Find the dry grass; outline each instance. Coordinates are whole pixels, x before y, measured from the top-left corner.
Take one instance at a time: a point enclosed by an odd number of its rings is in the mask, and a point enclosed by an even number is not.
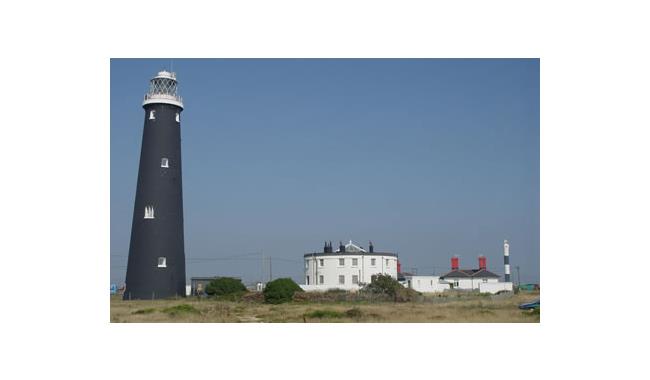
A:
[[[287,304],[273,305],[248,301],[220,301],[208,299],[186,298],[171,300],[141,301],[122,301],[119,296],[111,296],[111,322],[288,322],[456,322],[486,322],[490,323],[511,322],[536,323],[540,321],[540,313],[518,310],[519,303],[527,302],[539,297],[539,292],[492,296],[466,295],[427,296],[417,301],[400,303],[386,302],[371,303],[365,302],[294,302]]]

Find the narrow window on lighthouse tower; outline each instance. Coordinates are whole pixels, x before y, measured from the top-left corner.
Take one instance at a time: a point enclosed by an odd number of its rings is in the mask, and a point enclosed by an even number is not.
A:
[[[158,257],[158,267],[161,268],[165,268],[166,266],[166,257]]]
[[[162,158],[161,161],[161,167],[164,168],[169,168],[169,162],[168,158]]]
[[[153,111],[150,111],[149,118],[151,120],[155,120],[155,110],[151,110]]]
[[[150,205],[145,207],[145,213],[144,218],[147,219],[154,219],[154,210],[153,206]]]
[[[180,114],[177,112],[175,116],[175,118],[176,122],[180,122]]]

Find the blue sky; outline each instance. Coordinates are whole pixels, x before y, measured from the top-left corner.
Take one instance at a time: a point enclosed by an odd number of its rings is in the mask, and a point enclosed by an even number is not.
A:
[[[398,252],[404,269],[417,268],[417,273],[445,273],[452,255],[460,255],[461,267],[476,268],[479,253],[488,257],[488,268],[503,275],[502,243],[505,238],[511,242],[511,266],[521,266],[521,282],[539,282],[539,59],[415,60],[389,59],[265,60],[211,59],[111,59],[111,233],[111,282],[122,283],[125,274],[143,124],[142,98],[153,74],[174,65],[185,105],[182,121],[183,182],[187,276],[232,275],[253,282],[269,275],[268,259],[263,266],[260,256],[272,257],[272,277],[289,276],[302,283],[302,254],[322,249],[323,240],[374,242],[376,249]]]

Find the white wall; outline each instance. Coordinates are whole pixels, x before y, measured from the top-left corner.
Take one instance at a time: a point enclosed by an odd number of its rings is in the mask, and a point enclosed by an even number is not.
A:
[[[490,293],[494,294],[500,291],[506,290],[507,291],[513,291],[513,282],[489,282],[487,283],[481,283],[479,287],[481,293]]]
[[[445,281],[451,283],[458,281],[458,285],[453,287],[455,288],[453,289],[471,290],[475,289],[479,289],[480,284],[484,283],[483,278],[445,278]],[[487,283],[498,283],[498,278],[487,278]]]
[[[374,255],[366,254],[362,255],[351,253],[340,254],[334,253],[326,256],[308,256],[304,258],[305,266],[305,277],[304,281],[305,285],[324,285],[331,288],[351,289],[360,287],[352,283],[353,275],[357,275],[360,283],[370,283],[372,274],[388,274],[397,279],[397,257],[393,256]],[[339,276],[344,276],[344,284],[339,284]],[[344,266],[339,265],[339,259],[344,259]],[[321,258],[323,261],[323,266],[318,265]],[[353,265],[353,259],[357,259],[357,265]],[[323,276],[323,284],[319,280],[319,276]],[[372,265],[372,259],[375,259],[375,265]]]
[[[326,285],[308,285],[300,284],[299,286],[305,291],[309,292],[310,291],[325,291],[329,290],[338,289],[350,291],[357,291],[361,288],[359,286],[350,284],[344,285],[338,285],[334,286]]]
[[[447,284],[445,284],[438,282],[440,281],[439,276],[405,276],[406,282],[406,286],[419,292],[427,293],[434,292],[441,292],[451,287]]]

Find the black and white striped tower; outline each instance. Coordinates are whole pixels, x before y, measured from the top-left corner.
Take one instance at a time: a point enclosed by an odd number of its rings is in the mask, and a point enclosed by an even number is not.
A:
[[[504,240],[504,257],[505,273],[505,277],[504,281],[506,282],[510,282],[510,274],[509,253],[509,245],[508,240]]]
[[[161,71],[150,82],[150,86],[142,104],[145,114],[143,135],[131,234],[124,299],[158,299],[185,295],[185,266],[181,159],[180,113],[183,109],[183,102],[177,91],[176,73]]]

